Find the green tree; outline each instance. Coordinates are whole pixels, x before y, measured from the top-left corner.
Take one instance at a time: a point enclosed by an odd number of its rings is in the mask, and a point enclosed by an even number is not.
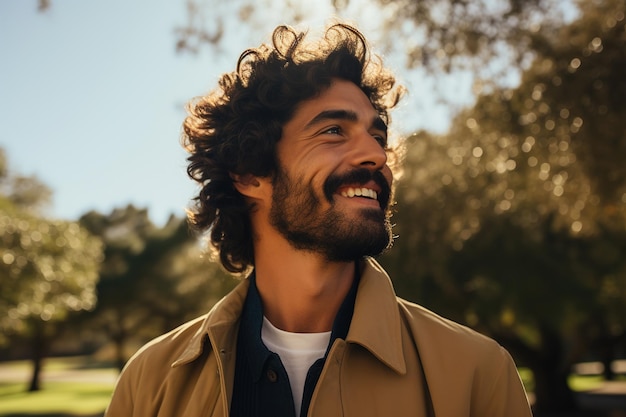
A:
[[[399,291],[404,295],[495,337],[509,349],[520,363],[534,370],[537,411],[562,411],[575,406],[567,381],[572,364],[593,354],[601,354],[610,362],[612,349],[626,337],[626,234],[622,228],[626,221],[626,178],[623,160],[626,153],[626,84],[622,75],[626,66],[626,35],[624,29],[624,3],[620,1],[588,2],[580,19],[556,32],[548,32],[532,66],[524,75],[522,84],[514,90],[498,89],[479,98],[475,106],[457,116],[449,133],[438,136],[420,133],[409,139],[403,178],[398,185],[398,244],[383,260],[396,278]]]
[[[36,195],[48,196],[47,188],[34,178],[11,177],[7,169],[4,153],[0,152],[2,191],[0,200],[0,344],[6,344],[17,339],[25,339],[32,351],[33,371],[29,391],[38,390],[42,363],[61,326],[72,312],[92,309],[96,302],[95,288],[102,251],[100,241],[90,235],[75,222],[46,219],[36,215],[36,208],[40,203]]]
[[[387,0],[328,0],[315,3],[315,10],[329,10],[329,14],[347,18],[370,30],[372,38],[387,54],[401,58],[408,68],[426,70],[430,77],[436,78],[443,72],[470,71],[477,79],[496,84],[511,82],[512,68],[526,67],[530,62],[543,31],[553,29],[572,19],[577,13],[576,0]],[[187,0],[185,4],[187,11],[186,22],[175,29],[177,50],[196,53],[206,48],[218,50],[233,38],[242,36],[241,22],[245,23],[245,32],[254,33],[256,38],[267,35],[272,28],[267,27],[267,14],[280,15],[283,21],[292,24],[303,23],[313,11],[310,3],[289,0],[237,1],[222,3],[211,0]],[[374,23],[371,16],[377,16]]]
[[[129,341],[141,343],[203,312],[235,283],[222,274],[215,265],[202,258],[197,239],[190,234],[186,221],[173,217],[160,229],[150,221],[147,210],[131,206],[121,209],[115,209],[108,216],[93,211],[81,217],[81,224],[105,242],[105,257],[97,289],[99,302],[95,310],[91,314],[91,322],[104,332],[114,344],[117,365],[121,369],[129,355]]]

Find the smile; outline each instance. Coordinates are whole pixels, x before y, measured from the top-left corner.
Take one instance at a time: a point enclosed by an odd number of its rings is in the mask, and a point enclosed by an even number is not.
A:
[[[371,189],[367,188],[354,188],[350,187],[342,191],[341,194],[344,197],[352,198],[353,197],[363,197],[372,199],[377,200],[377,192]]]

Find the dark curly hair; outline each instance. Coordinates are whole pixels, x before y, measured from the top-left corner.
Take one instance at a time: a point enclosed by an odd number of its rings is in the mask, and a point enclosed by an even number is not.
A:
[[[189,114],[183,125],[182,143],[189,153],[187,174],[201,185],[200,192],[194,199],[194,206],[188,210],[188,218],[193,228],[200,232],[209,232],[211,245],[217,250],[221,264],[230,272],[241,273],[254,264],[253,237],[249,214],[250,206],[233,185],[232,175],[272,176],[277,172],[276,145],[281,138],[283,125],[290,120],[300,102],[310,99],[327,89],[335,78],[351,81],[363,91],[384,120],[388,122],[388,110],[397,104],[403,88],[395,86],[395,79],[382,65],[379,56],[370,56],[365,38],[356,28],[339,22],[327,28],[322,38],[315,42],[305,42],[306,32],[299,32],[288,26],[279,26],[274,30],[271,43],[247,50],[240,56],[236,71],[221,75],[218,88],[207,95],[191,101],[187,107]]]

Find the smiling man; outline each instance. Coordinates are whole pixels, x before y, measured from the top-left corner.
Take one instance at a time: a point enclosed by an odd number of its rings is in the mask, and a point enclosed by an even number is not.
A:
[[[243,52],[235,72],[223,75],[216,90],[190,104],[182,141],[190,153],[188,173],[201,187],[188,217],[197,230],[209,233],[210,242],[225,269],[247,277],[207,314],[147,344],[131,359],[121,375],[106,415],[112,416],[349,416],[526,417],[531,411],[511,357],[496,342],[396,296],[389,278],[373,258],[392,245],[390,214],[393,175],[388,163],[388,112],[402,95],[391,74],[369,53],[365,39],[355,28],[339,23],[328,28],[320,41],[308,42],[305,34],[288,27],[277,27],[270,44]]]

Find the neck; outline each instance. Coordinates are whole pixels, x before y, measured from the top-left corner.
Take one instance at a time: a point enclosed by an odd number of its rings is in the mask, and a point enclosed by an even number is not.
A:
[[[255,245],[255,270],[257,286],[263,303],[264,314],[273,325],[285,331],[303,333],[313,333],[330,331],[337,313],[353,282],[355,271],[355,262],[329,262],[320,254],[296,250],[285,241],[281,239],[270,245],[259,242]]]

